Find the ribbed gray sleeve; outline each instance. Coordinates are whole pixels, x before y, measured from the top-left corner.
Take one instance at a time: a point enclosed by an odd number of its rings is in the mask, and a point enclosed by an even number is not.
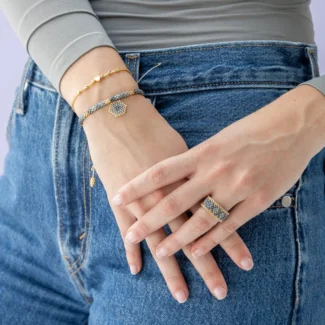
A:
[[[59,88],[61,79],[70,66],[80,57],[87,52],[96,47],[105,46],[116,48],[109,37],[97,16],[93,10],[88,0],[0,0],[0,5],[8,19],[9,23],[21,41],[28,53],[60,94],[62,94]]]
[[[317,89],[325,95],[325,75],[322,75],[322,76],[311,79],[300,84],[298,86],[303,85],[305,84],[310,85]]]

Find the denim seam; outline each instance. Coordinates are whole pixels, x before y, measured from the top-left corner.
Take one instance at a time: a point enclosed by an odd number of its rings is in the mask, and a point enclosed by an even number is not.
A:
[[[177,90],[186,90],[206,87],[206,88],[215,86],[230,85],[238,85],[242,84],[253,85],[280,85],[284,87],[285,88],[294,86],[300,84],[295,82],[287,83],[280,82],[274,81],[266,81],[255,83],[257,82],[249,81],[244,81],[242,82],[224,82],[208,84],[203,84],[184,87],[169,88],[163,89],[156,89],[152,91],[145,91],[146,94],[154,94],[158,92],[165,92]]]
[[[26,111],[25,104],[25,95],[26,93],[25,84],[29,75],[30,75],[34,67],[34,62],[30,56],[29,56],[26,62],[25,63],[24,68],[22,74],[21,81],[19,86],[18,101],[18,106],[16,112],[20,112],[17,114],[24,115],[25,115]]]
[[[86,238],[85,253],[84,257],[81,263],[77,269],[71,273],[71,275],[75,275],[82,267],[87,259],[89,243],[90,232],[92,221],[92,188],[89,188],[89,216],[88,231]],[[90,153],[89,151],[88,159],[88,174],[91,167],[90,162]],[[89,150],[89,146],[88,149]]]
[[[84,214],[84,231],[87,235],[87,213],[86,194],[86,190],[85,173],[85,169],[84,164],[86,148],[86,141],[84,141],[83,151],[82,156],[82,161],[83,181],[83,194]],[[87,236],[84,236],[82,240],[82,244],[80,250],[79,255],[73,263],[69,266],[69,270],[71,270],[78,262],[82,256],[85,244],[85,237]]]
[[[315,56],[315,50],[310,47],[307,47],[307,53],[309,61],[311,66],[312,78],[313,78],[319,75],[319,68],[317,62],[317,60]]]
[[[57,123],[55,133],[55,178],[56,188],[58,200],[58,210],[59,232],[59,244],[61,248],[62,253],[66,256],[63,250],[62,241],[63,226],[62,223],[62,208],[61,191],[59,178],[58,157],[59,138],[60,130],[61,126],[60,119],[62,108],[62,101],[60,97],[61,96],[58,96],[57,111]]]
[[[77,273],[73,275],[75,276],[75,282],[78,288],[80,293],[86,302],[91,305],[93,301],[93,299],[89,297],[88,296],[86,293],[85,287],[82,280],[81,279],[79,274]]]
[[[35,81],[30,79],[26,79],[26,81],[27,81],[31,84],[35,86],[43,89],[46,90],[56,93],[58,92],[52,87],[46,84],[41,82],[42,81]]]
[[[150,56],[154,55],[179,53],[195,51],[200,51],[205,50],[203,51],[212,50],[218,48],[245,47],[266,47],[287,48],[298,48],[296,49],[303,48],[307,47],[303,45],[290,45],[270,44],[234,44],[232,45],[217,45],[209,47],[203,47],[187,49],[179,50],[172,50],[150,53],[141,52],[141,56]]]
[[[298,317],[298,311],[300,307],[299,303],[300,299],[301,284],[302,262],[301,253],[300,230],[300,226],[298,214],[297,210],[298,208],[298,204],[297,202],[296,205],[294,212],[295,235],[295,239],[297,255],[297,259],[295,271],[294,288],[294,303],[292,309],[292,314],[291,325],[294,325],[298,323],[296,321]],[[296,203],[297,201],[298,194],[302,183],[302,179],[303,175],[300,176],[298,186],[295,192],[295,197]]]

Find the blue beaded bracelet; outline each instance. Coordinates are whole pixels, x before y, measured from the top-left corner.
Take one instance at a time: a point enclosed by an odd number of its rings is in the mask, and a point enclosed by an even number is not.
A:
[[[122,99],[137,94],[144,95],[144,92],[140,89],[131,89],[133,90],[123,92],[116,95],[108,99],[102,101],[96,104],[91,107],[79,117],[78,121],[79,121],[80,126],[82,126],[84,121],[88,116],[104,106],[109,105],[109,107],[108,111],[116,117],[120,116],[125,114],[126,112],[127,105],[120,100]]]

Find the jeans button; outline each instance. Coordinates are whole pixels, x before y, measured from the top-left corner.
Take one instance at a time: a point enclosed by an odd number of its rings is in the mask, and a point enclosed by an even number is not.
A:
[[[281,201],[282,206],[285,207],[290,207],[292,202],[292,200],[290,196],[286,195],[284,196],[283,197]]]

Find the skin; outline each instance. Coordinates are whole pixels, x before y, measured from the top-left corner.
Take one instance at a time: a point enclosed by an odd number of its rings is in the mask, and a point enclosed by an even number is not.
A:
[[[187,152],[188,149],[184,140],[177,131],[173,129],[148,100],[139,94],[123,99],[123,102],[128,105],[126,114],[117,119],[103,108],[91,115],[84,121],[83,126],[89,146],[91,157],[97,173],[106,191],[108,202],[111,206],[122,237],[124,241],[127,259],[132,274],[138,273],[142,267],[140,243],[129,243],[125,241],[126,230],[176,188],[184,184],[186,180],[180,180],[157,191],[152,192],[126,207],[119,207],[111,204],[111,199],[119,188],[155,164],[168,158]],[[70,104],[78,90],[95,77],[117,67],[126,68],[125,64],[118,53],[110,47],[99,47],[90,51],[81,57],[67,70],[60,83],[60,90],[65,100]],[[156,254],[156,246],[167,238],[164,229],[158,229],[147,236],[146,241],[172,295],[180,304],[187,300],[189,293],[188,288],[175,256],[163,259],[158,258]],[[104,79],[80,95],[75,102],[74,108],[78,117],[91,106],[96,103],[120,92],[139,87],[131,75],[126,72],[120,72]],[[182,249],[204,280],[211,293],[219,299],[225,298],[227,291],[225,280],[211,253],[207,254],[198,261],[190,253],[191,246],[186,246]],[[253,267],[252,257],[247,247],[236,231],[220,244],[233,261],[242,269],[248,270]],[[168,224],[171,230],[175,232],[183,226],[189,218],[185,213],[181,213]],[[195,201],[190,208],[194,214],[200,207]]]
[[[119,189],[112,201],[117,206],[125,206],[151,193],[185,178],[189,179],[163,198],[128,229],[127,241],[136,243],[147,237],[151,232],[170,222],[189,207],[210,195],[231,214],[222,222],[217,222],[201,206],[194,215],[175,232],[162,241],[156,248],[156,255],[163,259],[173,254],[186,245],[191,245],[191,255],[200,261],[211,249],[233,235],[237,229],[266,209],[278,198],[291,188],[301,175],[311,159],[325,146],[325,97],[321,92],[309,85],[303,85],[295,88],[253,113],[237,121],[210,138],[188,151],[160,162],[150,168]]]

